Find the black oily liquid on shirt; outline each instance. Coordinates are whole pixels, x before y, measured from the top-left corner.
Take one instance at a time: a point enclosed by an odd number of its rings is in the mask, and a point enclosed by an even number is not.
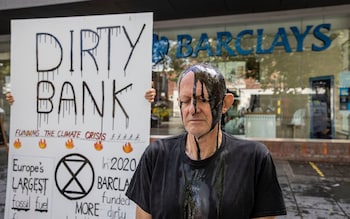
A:
[[[182,189],[183,189],[180,202],[182,205],[183,213],[182,211],[183,219],[211,219],[220,218],[220,205],[222,198],[223,187],[224,171],[224,166],[222,162],[213,162],[203,168],[194,168],[187,164],[183,164],[182,173],[183,178],[182,183],[183,181]]]

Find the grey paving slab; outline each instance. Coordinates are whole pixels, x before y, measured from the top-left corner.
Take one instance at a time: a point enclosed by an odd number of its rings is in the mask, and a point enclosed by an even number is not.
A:
[[[317,167],[321,170],[324,176],[320,176],[307,162],[294,162],[294,161],[287,164],[284,162],[279,163],[276,165],[289,166],[289,169],[285,167],[286,171],[288,169],[289,173],[286,178],[279,176],[281,186],[286,204],[288,216],[285,218],[321,218],[350,218],[349,210],[350,188],[349,177],[347,172],[349,165],[330,163],[316,163]],[[289,186],[290,190],[286,187]]]

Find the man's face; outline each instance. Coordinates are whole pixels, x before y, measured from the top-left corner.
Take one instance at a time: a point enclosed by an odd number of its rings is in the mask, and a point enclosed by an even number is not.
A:
[[[194,85],[194,73],[190,72],[184,76],[179,86],[180,91],[179,96],[179,100],[181,107],[181,111],[184,128],[185,128],[187,132],[197,137],[201,136],[208,132],[211,128],[212,122],[212,115],[211,108],[209,102],[209,96],[206,88],[204,84],[199,81]]]

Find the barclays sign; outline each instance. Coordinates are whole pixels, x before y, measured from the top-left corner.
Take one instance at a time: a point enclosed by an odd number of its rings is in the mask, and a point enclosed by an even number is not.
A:
[[[312,25],[307,25],[304,31],[295,26],[289,28],[292,34],[288,37],[286,28],[282,27],[278,28],[274,36],[272,43],[266,48],[263,47],[264,39],[264,29],[259,29],[255,30],[249,29],[243,30],[234,36],[231,32],[217,32],[214,47],[212,47],[213,41],[211,43],[207,34],[208,33],[202,33],[198,41],[195,44],[191,35],[187,34],[183,34],[177,35],[176,54],[176,58],[197,57],[199,52],[205,52],[209,56],[222,56],[224,49],[230,57],[240,55],[244,56],[252,54],[269,54],[273,53],[274,49],[278,47],[282,47],[286,53],[297,52],[303,52],[304,48],[308,46],[313,51],[323,51],[330,47],[332,41],[327,34],[331,29],[331,24],[320,24],[316,26]],[[164,36],[160,37],[156,34],[153,34],[153,50],[152,59],[153,63],[157,63],[163,59],[168,52],[169,48],[169,40]],[[244,47],[242,43],[245,37],[254,37],[256,40],[255,45],[251,45],[250,47]],[[305,45],[305,39],[310,36],[315,39],[307,42],[313,42],[309,45]],[[290,41],[292,40],[291,37],[295,37],[296,45],[293,50]],[[230,43],[234,45],[234,47],[230,46]]]

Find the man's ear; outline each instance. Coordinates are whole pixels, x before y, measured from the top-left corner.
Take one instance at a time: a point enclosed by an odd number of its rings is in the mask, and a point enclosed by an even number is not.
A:
[[[227,111],[232,105],[234,101],[234,97],[233,94],[229,93],[228,92],[225,96],[223,101],[222,114],[226,113]]]

